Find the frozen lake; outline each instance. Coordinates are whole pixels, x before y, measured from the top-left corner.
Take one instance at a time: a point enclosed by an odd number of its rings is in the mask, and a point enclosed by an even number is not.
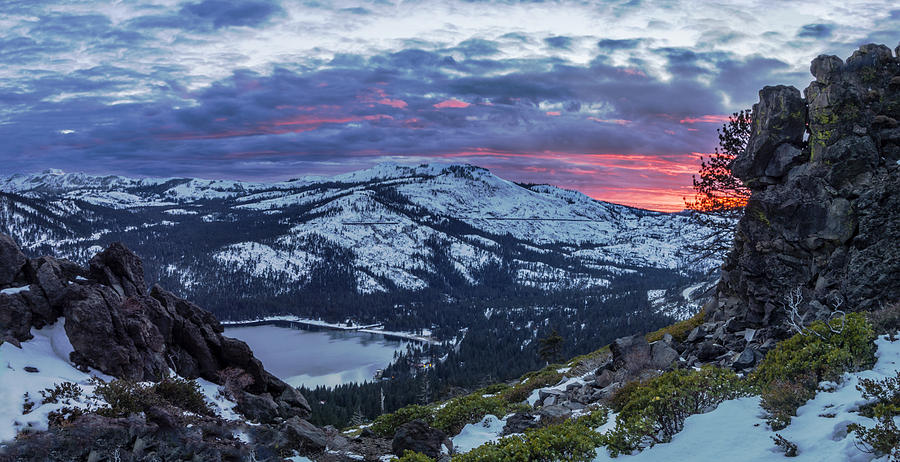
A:
[[[242,340],[251,347],[256,357],[260,359],[267,370],[291,385],[312,388],[322,385],[331,386],[354,382],[371,381],[377,369],[382,369],[393,361],[395,352],[406,348],[407,342],[385,338],[383,335],[341,330],[305,330],[269,325],[226,328],[224,335]]]

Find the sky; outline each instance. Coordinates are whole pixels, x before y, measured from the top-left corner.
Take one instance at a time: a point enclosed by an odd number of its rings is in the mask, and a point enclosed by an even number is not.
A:
[[[0,5],[0,176],[48,169],[134,176],[222,178],[261,181],[343,173],[382,163],[468,163],[488,168],[505,179],[573,188],[598,199],[659,210],[680,210],[702,156],[716,148],[716,131],[731,113],[752,106],[764,85],[787,84],[803,89],[810,83],[809,60],[822,53],[847,57],[861,44],[873,42],[896,47],[900,41],[900,6],[890,1],[716,1],[341,0],[1,0]]]

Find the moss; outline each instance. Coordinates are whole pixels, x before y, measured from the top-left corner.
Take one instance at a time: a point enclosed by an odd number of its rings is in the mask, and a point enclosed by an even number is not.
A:
[[[666,333],[670,334],[676,341],[680,342],[685,341],[691,330],[704,323],[705,316],[705,312],[702,310],[689,319],[681,321],[646,335],[647,341],[651,343],[662,339]]]
[[[771,223],[770,221],[762,210],[758,209],[754,209],[753,211],[752,209],[753,216],[759,221],[770,227],[771,227]]]

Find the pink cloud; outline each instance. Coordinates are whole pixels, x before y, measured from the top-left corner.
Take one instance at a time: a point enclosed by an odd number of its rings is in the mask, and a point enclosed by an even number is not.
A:
[[[470,104],[456,99],[449,99],[433,105],[433,107],[438,108],[465,108],[471,105]]]
[[[611,123],[624,126],[632,122],[630,120],[620,119],[603,119],[595,117],[589,117],[586,119],[601,123]]]
[[[558,111],[548,111],[547,113],[546,111],[546,115],[551,116],[559,116],[562,114]]]
[[[729,120],[729,116],[725,115],[703,115],[699,117],[686,117],[678,122],[682,124],[707,123],[724,123]]]

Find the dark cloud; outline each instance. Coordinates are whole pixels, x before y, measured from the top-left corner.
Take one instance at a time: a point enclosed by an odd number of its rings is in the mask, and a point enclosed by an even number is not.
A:
[[[816,23],[812,24],[809,24],[802,26],[796,35],[801,38],[813,38],[820,39],[832,36],[834,28],[833,24]]]
[[[601,49],[608,51],[621,50],[633,49],[639,46],[643,40],[639,39],[602,39],[597,42],[597,46]]]
[[[544,42],[551,48],[560,49],[568,49],[572,46],[573,41],[571,37],[563,36],[553,36],[553,37],[544,38]]]
[[[479,57],[495,55],[499,53],[499,49],[497,43],[492,41],[474,38],[461,42],[451,50],[459,51],[460,52],[467,57]]]
[[[258,26],[266,22],[275,15],[284,12],[279,5],[270,1],[252,0],[205,0],[198,3],[188,4],[182,7],[181,14],[206,20],[211,22],[214,28],[233,26]]]

